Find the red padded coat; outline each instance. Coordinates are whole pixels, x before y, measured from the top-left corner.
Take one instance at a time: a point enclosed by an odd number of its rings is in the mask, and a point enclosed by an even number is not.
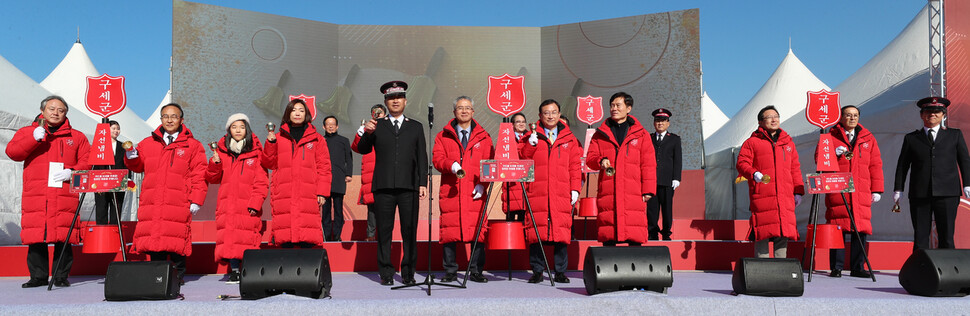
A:
[[[362,155],[361,166],[361,184],[358,201],[358,205],[369,205],[374,203],[374,197],[371,188],[373,180],[375,159],[375,152],[372,152]],[[351,147],[352,151],[359,153],[358,144],[360,140],[360,136],[356,135]]]
[[[601,170],[600,161],[607,157],[616,171],[615,176],[606,176],[604,171],[600,173],[598,179],[597,205],[599,211],[597,216],[598,234],[598,241],[630,241],[642,243],[647,242],[648,230],[646,204],[642,199],[645,194],[656,195],[656,162],[654,150],[650,135],[633,115],[627,117],[631,124],[622,144],[618,144],[609,126],[605,122],[598,128],[591,140],[586,162],[587,166],[593,170]]]
[[[838,157],[839,171],[844,172],[852,172],[855,192],[846,194],[846,200],[851,204],[857,227],[859,232],[872,235],[871,217],[872,193],[884,193],[884,179],[881,155],[876,139],[871,132],[860,124],[855,137],[855,147],[849,147],[844,128],[840,124],[830,130],[830,134],[836,139],[834,147],[844,146],[852,150],[852,159],[845,159],[845,155]],[[851,231],[851,223],[844,203],[840,194],[827,194],[825,199],[826,207],[825,217],[828,223],[839,225],[843,231],[847,232]]]
[[[441,184],[439,190],[439,206],[441,211],[439,243],[462,242],[472,242],[486,192],[482,193],[483,197],[473,201],[473,191],[476,185],[480,184],[487,188],[487,183],[482,183],[480,177],[480,160],[491,159],[493,154],[493,144],[490,136],[483,127],[473,120],[471,121],[472,131],[468,138],[468,146],[462,149],[460,139],[455,129],[456,119],[452,119],[435,137],[432,162],[435,169],[441,172]],[[466,174],[461,180],[452,171],[452,166],[455,162],[459,163]],[[478,240],[484,242],[485,229],[483,228]]]
[[[259,140],[256,135],[252,135],[253,143],[253,149],[237,156],[229,152],[225,144],[226,136],[219,140],[217,153],[220,159],[219,163],[209,162],[205,177],[207,182],[211,184],[220,184],[215,216],[217,228],[215,252],[215,261],[226,259],[242,259],[244,251],[250,249],[259,249],[261,242],[261,236],[260,231],[262,227],[261,209],[268,192],[268,172],[262,166],[260,160],[262,151]],[[251,216],[249,209],[258,210],[257,214]]]
[[[777,141],[772,141],[765,129],[759,127],[741,146],[736,167],[740,175],[748,179],[751,217],[749,223],[754,233],[755,241],[773,237],[786,237],[794,240],[798,240],[794,195],[804,195],[804,186],[801,174],[798,154],[791,137],[783,130],[779,130]],[[760,183],[753,180],[755,171],[769,177],[769,183]]]
[[[332,178],[329,151],[325,140],[311,124],[307,124],[303,137],[296,144],[291,137],[288,124],[281,124],[275,142],[267,142],[263,151],[262,163],[265,168],[273,170],[270,188],[272,213],[272,233],[274,244],[304,242],[318,245],[323,243],[322,218],[320,207],[317,201],[317,196],[330,196]]]
[[[38,127],[37,123],[18,129],[6,147],[5,152],[12,161],[23,162],[23,187],[21,205],[21,240],[22,244],[65,242],[79,199],[78,195],[69,192],[69,182],[64,182],[60,188],[51,188],[47,186],[48,180],[49,166],[51,162],[62,162],[66,169],[80,170],[89,169],[88,160],[90,145],[84,134],[71,128],[67,118],[58,130],[47,134],[40,142],[33,139],[33,131]],[[76,244],[79,240],[79,235],[76,230],[72,235],[71,242]]]
[[[204,202],[208,186],[205,182],[206,158],[203,146],[193,136],[190,130],[182,124],[181,131],[171,144],[165,145],[163,138],[164,133],[160,127],[137,145],[138,157],[124,160],[126,165],[132,172],[145,172],[137,215],[138,222],[135,229],[133,240],[133,251],[137,253],[156,252],[172,252],[185,256],[191,255],[191,219],[190,204],[194,203],[201,206]]]
[[[571,191],[580,191],[582,184],[581,167],[580,162],[583,152],[579,142],[565,124],[559,123],[557,136],[554,143],[550,143],[544,128],[537,128],[538,143],[535,147],[528,144],[528,134],[520,147],[521,159],[533,159],[535,168],[534,172],[535,181],[529,184],[527,192],[534,216],[538,219],[535,224],[543,241],[552,242],[569,243],[572,238],[571,228],[573,219],[571,199]],[[525,234],[527,243],[534,243],[538,242],[532,222],[533,218],[526,212]],[[541,122],[537,122],[537,126],[542,126]]]

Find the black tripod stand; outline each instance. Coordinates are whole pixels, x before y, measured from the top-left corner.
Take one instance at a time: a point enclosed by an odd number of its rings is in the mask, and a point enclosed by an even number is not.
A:
[[[813,225],[811,251],[809,269],[808,282],[811,282],[815,267],[816,245],[816,239],[818,231],[818,222],[819,194],[814,194],[811,208],[809,225]],[[841,197],[850,219],[851,229],[856,239],[860,241],[862,240],[857,228],[852,205],[848,203],[844,192],[840,192]],[[876,282],[875,276],[869,261],[865,243],[861,247],[862,255],[865,261],[868,271],[873,282]],[[802,259],[804,262],[805,253],[807,249],[803,248]],[[825,130],[821,129],[819,134],[824,134]],[[844,234],[840,234],[840,239],[844,239]]]
[[[433,183],[431,174],[433,169],[432,158],[432,146],[427,146],[428,177],[427,188],[429,201],[427,208],[428,235],[427,244],[427,268],[425,280],[419,283],[397,286],[390,288],[394,290],[424,285],[427,285],[427,295],[431,296],[432,286],[437,285],[456,288],[463,288],[463,285],[448,284],[435,282],[435,277],[431,269],[431,250],[433,245],[432,240],[432,226],[431,221],[433,214]],[[433,135],[434,114],[433,113],[433,103],[428,103],[428,129],[429,135]]]
[[[68,248],[72,247],[70,241],[82,207],[84,199],[86,193],[82,192],[79,197],[78,205],[77,207],[67,235],[65,240],[65,244],[52,270],[52,275],[48,287],[48,291],[51,291],[54,283],[54,277],[53,275],[57,270],[64,258],[64,253],[67,251],[73,251],[68,249]],[[123,234],[120,216],[121,203],[115,198],[116,207],[115,208],[115,217],[118,221],[116,223],[118,227],[120,244],[121,244],[121,252],[123,261],[127,262],[127,259]]]
[[[523,182],[520,183],[523,193],[524,202],[530,218],[532,218],[532,226],[537,238],[543,260],[545,264],[546,271],[550,279],[551,285],[556,286],[552,272],[549,268],[548,262],[542,242],[540,233],[539,233],[525,187]],[[471,249],[474,250],[478,242],[478,237],[481,232],[483,226],[488,217],[488,210],[487,208],[492,189],[492,186],[490,182],[487,195],[486,194],[482,210],[480,212],[476,229],[475,238]],[[465,275],[461,284],[461,287],[465,287],[469,273],[470,267],[470,263],[466,268]]]

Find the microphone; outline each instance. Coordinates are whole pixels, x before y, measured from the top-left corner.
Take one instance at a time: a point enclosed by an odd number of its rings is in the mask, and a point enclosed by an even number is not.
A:
[[[434,121],[434,110],[433,112],[434,107],[433,103],[428,103],[428,119],[429,123],[433,123]]]

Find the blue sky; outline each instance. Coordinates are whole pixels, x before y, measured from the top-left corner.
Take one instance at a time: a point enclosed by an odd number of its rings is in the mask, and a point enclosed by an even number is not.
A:
[[[198,2],[240,9],[340,24],[487,26],[544,26],[695,8],[700,8],[701,52],[704,89],[729,117],[740,109],[763,84],[787,53],[790,38],[793,51],[819,79],[831,87],[837,86],[893,39],[924,5],[926,1],[878,0],[839,1],[833,0],[799,1],[503,1],[353,1],[205,1]],[[67,53],[80,31],[80,38],[93,62],[100,72],[125,76],[129,107],[144,118],[152,113],[169,87],[169,63],[171,54],[172,2],[164,0],[136,1],[59,1],[36,0],[5,2],[0,14],[0,54],[37,82],[42,81]]]

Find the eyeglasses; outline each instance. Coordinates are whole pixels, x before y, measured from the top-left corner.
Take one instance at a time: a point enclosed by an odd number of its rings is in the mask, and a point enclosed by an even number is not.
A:
[[[180,116],[178,115],[161,115],[161,119],[164,120],[176,120],[180,118]]]
[[[557,116],[561,113],[558,111],[547,112],[549,111],[545,112],[541,112],[542,115],[547,116]]]
[[[778,119],[781,117],[777,115],[773,115],[771,116],[765,116],[764,115],[763,120]]]
[[[454,109],[458,111],[473,111],[473,108],[471,107],[458,107]]]

